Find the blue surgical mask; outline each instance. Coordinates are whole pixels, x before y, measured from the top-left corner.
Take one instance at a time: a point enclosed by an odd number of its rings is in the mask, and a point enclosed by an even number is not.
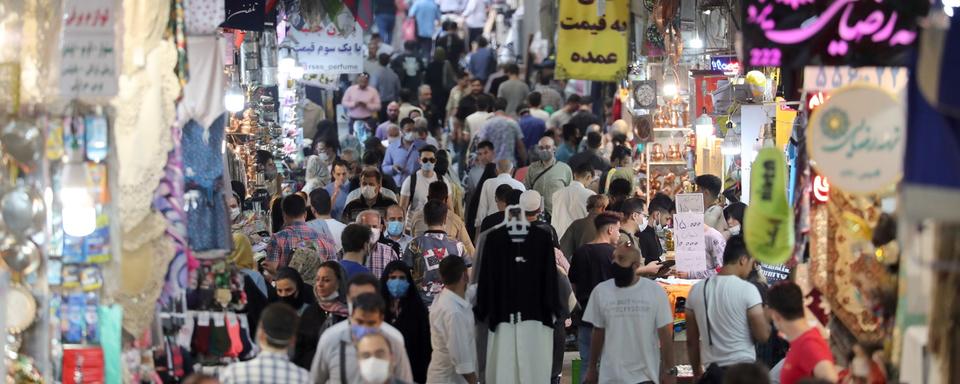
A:
[[[406,293],[409,288],[410,284],[406,279],[391,279],[387,281],[387,287],[390,293],[393,298],[400,298]]]
[[[400,236],[403,231],[403,223],[400,221],[387,221],[387,234],[390,236]]]
[[[368,327],[360,325],[351,324],[351,333],[354,340],[360,340],[365,336],[371,334],[375,334],[380,332],[379,328]]]
[[[430,162],[426,162],[421,164],[421,169],[425,171],[433,171],[434,169],[435,164]]]

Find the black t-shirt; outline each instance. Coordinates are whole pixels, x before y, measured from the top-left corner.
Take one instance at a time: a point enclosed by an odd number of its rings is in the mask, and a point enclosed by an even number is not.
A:
[[[484,218],[481,223],[480,231],[481,233],[503,222],[505,218],[505,215],[503,211],[499,211],[489,215]]]
[[[639,249],[640,249],[644,259],[644,264],[660,260],[660,256],[663,254],[663,250],[654,228],[649,226],[644,230],[639,232],[635,237],[637,238]]]
[[[574,252],[568,276],[571,284],[575,286],[575,295],[581,307],[585,309],[591,293],[595,286],[604,281],[612,277],[611,270],[612,256],[615,248],[612,244],[598,243],[590,243],[583,245]]]
[[[385,217],[387,207],[398,203],[393,200],[386,197],[382,194],[378,194],[377,199],[372,206],[368,206],[365,198],[361,197],[352,201],[345,207],[341,216],[341,221],[347,223],[354,222],[359,214],[365,210],[374,209],[380,211],[381,216]]]

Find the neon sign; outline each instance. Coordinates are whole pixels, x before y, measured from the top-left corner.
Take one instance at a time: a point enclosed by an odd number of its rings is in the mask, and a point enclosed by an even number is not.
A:
[[[739,61],[736,56],[713,56],[710,60],[710,69],[714,71],[719,71],[725,73],[740,73],[741,69],[741,65]]]
[[[885,66],[903,65],[906,60],[907,52],[917,39],[917,18],[927,13],[928,2],[918,1],[876,0],[871,1],[849,0],[745,0],[743,7],[744,32],[743,51],[746,55],[745,62],[751,66],[781,66],[797,68],[816,61],[823,65]]]

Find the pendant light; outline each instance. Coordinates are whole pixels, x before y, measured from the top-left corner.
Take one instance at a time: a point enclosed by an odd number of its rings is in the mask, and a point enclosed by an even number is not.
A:
[[[62,206],[62,215],[63,229],[66,234],[75,237],[89,236],[96,228],[96,206],[88,188],[90,177],[86,164],[82,161],[82,154],[76,142],[64,159],[61,177],[60,199]]]

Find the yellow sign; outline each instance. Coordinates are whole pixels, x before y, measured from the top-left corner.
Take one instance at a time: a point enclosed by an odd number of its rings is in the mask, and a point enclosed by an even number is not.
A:
[[[788,108],[781,104],[777,108],[775,117],[776,125],[776,148],[783,149],[788,143],[793,131],[793,125],[798,112]]]
[[[604,81],[616,81],[625,77],[628,60],[628,32],[630,28],[629,4],[627,0],[560,0],[559,9],[559,25],[557,55],[555,76],[559,79],[570,79]]]

